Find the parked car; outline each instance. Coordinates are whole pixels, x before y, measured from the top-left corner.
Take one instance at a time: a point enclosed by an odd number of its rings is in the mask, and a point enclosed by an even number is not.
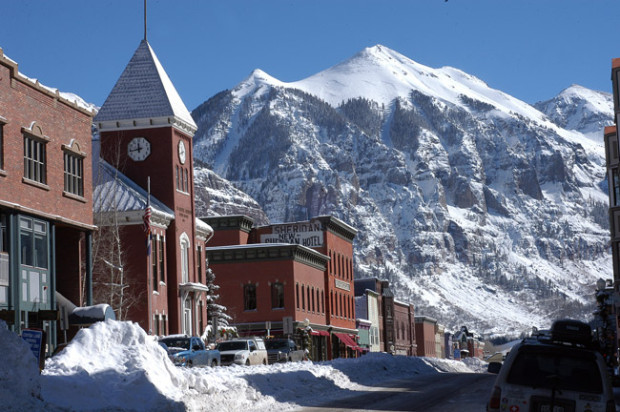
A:
[[[219,350],[210,350],[206,349],[203,340],[195,336],[190,337],[186,335],[171,335],[161,338],[158,342],[166,349],[170,358],[175,365],[191,367],[194,366],[218,366],[222,363]]]
[[[261,338],[241,338],[220,342],[217,346],[217,348],[220,352],[222,365],[229,365],[233,364],[244,365],[249,365],[268,364],[267,355],[264,342]]]
[[[281,339],[269,339],[265,341],[268,357],[268,363],[271,364],[282,362],[301,361],[305,359],[305,351],[298,348],[294,341],[290,339],[283,338]]]
[[[594,347],[590,326],[582,322],[571,320],[561,320],[554,323],[551,330],[524,340],[512,348],[499,372],[486,411],[504,411],[515,410],[539,412],[544,411],[601,411],[610,412],[616,410],[610,377],[607,372],[605,363],[602,356]]]

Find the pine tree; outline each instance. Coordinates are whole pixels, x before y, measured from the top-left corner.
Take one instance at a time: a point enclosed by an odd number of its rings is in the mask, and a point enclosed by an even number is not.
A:
[[[207,312],[209,317],[208,324],[208,330],[205,331],[206,339],[210,342],[215,341],[220,335],[216,332],[228,329],[229,323],[232,319],[232,317],[226,313],[227,309],[226,307],[217,303],[220,297],[218,292],[220,288],[215,282],[216,277],[213,271],[207,267],[206,274],[206,285],[208,289],[207,294]],[[215,330],[214,321],[217,325],[217,331]]]

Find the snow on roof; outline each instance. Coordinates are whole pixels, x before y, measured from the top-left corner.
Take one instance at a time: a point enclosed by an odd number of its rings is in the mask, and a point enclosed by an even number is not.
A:
[[[91,306],[78,307],[74,308],[69,317],[70,324],[75,325],[87,325],[99,321],[103,321],[107,319],[115,320],[116,318],[115,314],[110,305],[104,303]]]
[[[174,117],[181,121],[191,130],[196,131],[197,126],[157,57],[147,41],[143,39],[101,108],[93,121],[98,122],[143,119],[153,119],[165,117]]]
[[[38,79],[29,77],[18,71],[18,63],[4,54],[2,48],[0,48],[0,61],[3,61],[15,67],[15,77],[46,93],[80,109],[88,112],[92,116],[97,112],[98,108],[96,105],[87,102],[77,95],[72,93],[62,92],[55,88],[47,86],[39,82]]]
[[[139,211],[145,210],[147,202],[148,192],[104,160],[100,158],[97,170],[93,170],[93,209],[95,213],[116,211],[120,212]],[[150,201],[153,213],[158,212],[164,215],[170,220],[174,219],[174,212],[166,205],[151,195]]]
[[[202,220],[198,218],[195,218],[195,226],[197,230],[197,232],[202,232],[206,235],[207,241],[210,240],[213,235],[214,231],[212,227],[208,224]]]

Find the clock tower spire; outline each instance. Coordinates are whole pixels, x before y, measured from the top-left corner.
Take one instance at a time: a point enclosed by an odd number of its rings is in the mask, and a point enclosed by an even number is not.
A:
[[[194,200],[192,138],[198,128],[160,62],[146,39],[146,4],[145,0],[145,36],[110,93],[94,120],[100,134],[101,157],[146,191],[148,178],[152,179],[151,195],[175,213],[169,224],[160,228],[159,241],[165,241],[165,248],[156,252],[166,257],[157,256],[157,264],[141,262],[145,275],[153,285],[153,295],[149,294],[149,306],[155,312],[147,314],[149,326],[153,316],[161,316],[162,310],[169,318],[170,332],[191,334],[199,314],[194,312],[201,311],[200,319],[206,316],[206,309],[198,309],[204,289],[193,289],[200,281],[201,275],[196,273],[204,264],[197,265],[195,251],[200,249],[200,237],[205,243],[204,228],[197,229]],[[154,269],[161,270],[157,265],[165,266],[165,272],[153,282],[149,274]],[[167,298],[167,309],[155,301]],[[155,209],[152,216],[155,222],[156,213]]]

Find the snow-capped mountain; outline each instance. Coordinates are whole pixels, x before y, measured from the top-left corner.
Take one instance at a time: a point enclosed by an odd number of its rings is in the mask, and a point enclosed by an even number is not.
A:
[[[592,308],[594,282],[600,277],[612,277],[607,220],[607,194],[601,189],[605,176],[602,129],[598,141],[581,133],[590,131],[579,119],[594,105],[604,115],[610,95],[589,91],[600,99],[600,105],[581,89],[582,110],[574,110],[563,100],[545,102],[545,113],[455,68],[428,68],[382,45],[368,48],[340,64],[298,82],[284,83],[257,69],[234,89],[217,94],[191,113],[199,127],[194,139],[194,157],[257,201],[271,222],[295,221],[332,213],[358,229],[355,245],[355,276],[386,278],[396,285],[397,298],[414,303],[418,314],[431,315],[450,328],[466,325],[483,333],[512,333],[550,325],[551,320],[565,315],[587,319]],[[551,113],[564,113],[564,124]]]
[[[579,131],[594,140],[600,143],[603,128],[608,125],[613,124],[613,98],[612,94],[588,89],[578,85],[573,85],[564,90],[557,96],[552,99],[537,103],[533,106],[544,113],[555,123],[559,126],[566,129]]]

